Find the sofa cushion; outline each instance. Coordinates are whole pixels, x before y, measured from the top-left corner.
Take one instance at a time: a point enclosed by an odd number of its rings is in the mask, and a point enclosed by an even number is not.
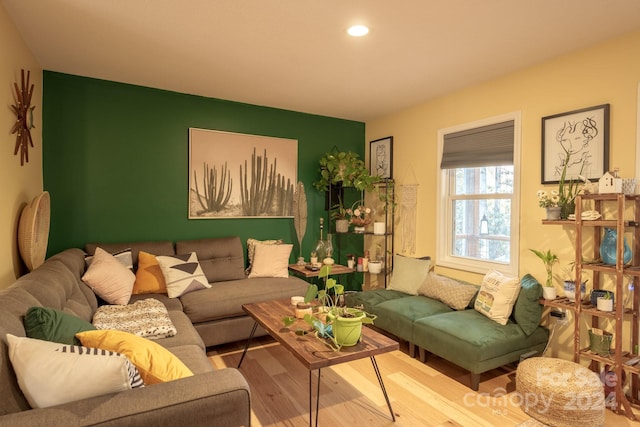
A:
[[[373,313],[379,316],[374,320],[374,325],[387,331],[398,337],[408,341],[412,341],[413,331],[413,323],[418,319],[437,314],[450,312],[453,310],[442,302],[422,296],[407,296],[407,297],[389,300],[381,303],[373,308]]]
[[[287,278],[258,278],[237,280],[213,283],[211,288],[190,293],[180,297],[185,312],[193,324],[207,321],[247,315],[242,309],[242,304],[279,299],[290,299],[291,296],[304,295],[308,287],[308,283],[296,277],[291,276]]]
[[[542,317],[543,307],[539,302],[542,295],[542,286],[531,274],[527,274],[520,280],[521,288],[513,310],[513,315],[514,319],[526,335],[531,335],[539,325]]]
[[[70,346],[36,339],[16,337],[8,333],[9,355],[17,377],[20,388],[32,407],[37,408],[47,407],[114,392],[122,391],[141,386],[142,382],[136,369],[126,357],[115,353],[77,346]]]
[[[247,248],[248,266],[245,273],[250,274],[254,258],[256,244],[272,245],[276,245],[284,243],[283,239],[271,240],[262,240],[262,241],[252,238],[247,238]]]
[[[357,292],[345,292],[345,302],[348,307],[363,306],[365,311],[371,313],[375,313],[375,307],[382,302],[395,299],[407,297],[409,295],[403,292],[386,289],[376,289],[372,290]]]
[[[209,288],[210,286],[201,267],[196,254],[193,252],[188,254],[180,254],[172,256],[158,256],[157,259],[165,279],[168,296],[171,298],[176,298],[187,293],[202,289]]]
[[[475,310],[502,325],[506,324],[511,314],[520,289],[520,282],[517,278],[505,276],[496,271],[491,271],[484,276],[476,301],[474,306]]]
[[[110,252],[112,256],[127,268],[133,271],[133,267],[132,252],[130,248],[127,248],[122,250],[114,252]],[[87,269],[90,266],[94,259],[94,255],[87,254],[85,257],[85,265]]]
[[[176,242],[176,253],[183,254],[185,253],[196,252],[201,265],[209,283],[239,279],[245,279],[244,264],[244,254],[241,239],[237,236],[232,237],[214,238],[180,241]]]
[[[465,309],[478,290],[476,286],[468,284],[464,284],[454,279],[439,275],[433,272],[429,272],[426,279],[418,290],[418,294],[435,299],[444,303],[455,310],[461,310]]]
[[[136,278],[133,289],[132,294],[136,295],[140,294],[159,293],[167,293],[167,288],[165,279],[157,259],[155,255],[143,251],[138,252],[138,267],[136,273]]]
[[[256,244],[252,268],[248,278],[267,277],[277,277],[286,278],[289,276],[288,267],[290,255],[293,248],[293,244],[284,244],[272,245]]]
[[[421,286],[431,268],[431,262],[430,258],[426,259],[413,258],[398,255],[394,255],[393,262],[393,270],[388,288],[389,289],[406,293],[410,295],[417,295],[419,287]]]
[[[98,246],[110,253],[115,253],[130,248],[134,267],[134,271],[137,270],[139,252],[142,251],[156,255],[174,255],[175,253],[174,245],[172,241],[144,241],[140,242],[105,243],[87,243],[85,246],[85,251],[92,256]]]
[[[110,304],[127,304],[130,298],[135,280],[135,275],[126,267],[107,252],[97,247],[93,260],[85,273],[81,279],[99,296]]]
[[[414,327],[414,343],[419,346],[473,372],[483,372],[477,368],[482,366],[482,362],[495,358],[500,358],[506,355],[515,354],[512,360],[506,360],[503,364],[517,359],[519,355],[538,345],[544,346],[548,337],[547,330],[538,327],[531,336],[527,336],[517,324],[510,320],[505,325],[501,325],[478,312],[474,310],[463,310],[431,316],[416,320]]]
[[[97,329],[92,324],[75,316],[56,309],[45,307],[30,307],[25,314],[24,320],[26,335],[31,338],[59,343],[80,345],[80,343],[74,335],[78,332]]]
[[[98,348],[123,354],[135,365],[146,385],[170,381],[194,375],[175,355],[160,345],[150,340],[121,331],[113,330],[96,330],[78,333],[77,336],[84,346]]]

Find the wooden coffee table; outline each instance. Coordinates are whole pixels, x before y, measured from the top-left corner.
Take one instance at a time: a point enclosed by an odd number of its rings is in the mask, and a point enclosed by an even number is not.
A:
[[[254,325],[238,365],[240,367],[249,347],[258,325],[262,327],[309,370],[309,425],[312,426],[312,371],[317,370],[316,412],[315,425],[318,426],[318,421],[321,369],[342,363],[369,357],[383,393],[392,419],[395,423],[395,416],[374,356],[396,350],[400,347],[397,342],[381,334],[370,328],[363,327],[361,341],[353,347],[342,347],[340,351],[334,351],[312,333],[301,336],[295,333],[296,329],[310,330],[311,326],[299,318],[292,326],[285,327],[282,319],[286,316],[294,316],[294,309],[289,300],[277,300],[242,305],[243,310],[255,320]]]

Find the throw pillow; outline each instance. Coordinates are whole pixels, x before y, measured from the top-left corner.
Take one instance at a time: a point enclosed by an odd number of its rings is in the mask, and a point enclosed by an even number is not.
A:
[[[455,310],[464,310],[478,290],[476,286],[461,283],[457,280],[439,275],[433,272],[429,272],[426,279],[418,290],[419,294],[438,300],[442,302]]]
[[[431,268],[431,260],[407,257],[396,254],[393,259],[393,270],[390,281],[387,289],[403,292],[412,295],[418,295],[418,290],[426,278]]]
[[[75,333],[90,330],[97,329],[90,323],[73,315],[52,308],[38,307],[30,307],[27,312],[24,318],[25,329],[27,337],[64,344],[81,344],[75,337]]]
[[[132,250],[129,248],[123,250],[111,253],[111,255],[121,263],[127,268],[133,271],[133,265]],[[85,268],[88,268],[93,261],[94,256],[90,255],[85,255]]]
[[[542,295],[542,286],[532,275],[526,274],[520,282],[521,288],[513,310],[513,316],[516,322],[527,336],[530,336],[536,329],[540,323],[544,306],[538,302]]]
[[[247,269],[244,271],[248,274],[250,273],[252,268],[253,262],[255,255],[255,248],[257,244],[270,245],[278,245],[284,243],[282,239],[270,240],[263,240],[261,241],[250,237],[247,241],[248,265]]]
[[[117,304],[124,305],[128,303],[130,298],[135,280],[135,274],[130,270],[117,260],[109,253],[98,247],[90,266],[82,277],[82,280],[100,297],[110,304]]]
[[[293,246],[292,244],[267,245],[258,243],[255,246],[253,265],[248,277],[250,278],[263,277],[280,277],[285,278],[289,277],[288,268],[290,256]]]
[[[146,385],[170,381],[194,375],[179,359],[168,350],[153,341],[123,331],[111,330],[96,330],[78,333],[77,336],[84,346],[98,348],[119,353],[126,356],[136,367]]]
[[[175,298],[190,292],[211,287],[208,282],[204,273],[198,261],[196,253],[170,256],[156,256],[166,283],[168,297]]]
[[[91,348],[76,346],[68,346],[41,340],[7,334],[10,359],[17,377],[19,386],[32,408],[43,408],[110,393],[132,389],[143,385],[137,370],[123,355]]]
[[[520,289],[520,281],[515,277],[511,277],[505,276],[496,271],[491,271],[484,276],[474,307],[475,310],[502,325],[506,324],[512,311]]]
[[[143,251],[138,252],[138,268],[136,272],[136,278],[133,289],[133,294],[162,293],[167,293],[167,289],[166,282],[156,256]]]

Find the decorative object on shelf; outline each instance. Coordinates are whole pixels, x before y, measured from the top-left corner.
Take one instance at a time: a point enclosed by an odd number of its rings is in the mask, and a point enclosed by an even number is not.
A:
[[[567,178],[571,187],[572,180],[582,175],[587,179],[599,179],[609,168],[609,103],[553,115],[542,118],[542,184],[560,183],[560,197],[563,198],[562,184],[567,184]],[[571,189],[565,189],[569,195]]]
[[[21,212],[18,227],[18,240],[19,252],[29,271],[32,271],[44,263],[47,250],[50,226],[50,197],[49,192],[45,191],[34,198]]]
[[[575,301],[575,280],[564,280],[564,291],[565,297],[571,301]],[[580,287],[581,301],[586,297],[586,282],[582,282]]]
[[[347,257],[347,267],[350,268],[354,268],[355,266],[355,256],[352,254],[348,254]]]
[[[537,191],[539,206],[546,209],[546,220],[559,220],[561,217],[561,212],[562,208],[559,205],[560,199],[558,190],[551,190],[549,194],[546,190],[541,189]]]
[[[319,240],[317,241],[315,246],[312,252],[315,252],[317,260],[323,261],[327,254],[326,247],[326,243],[323,237],[324,218],[319,218],[320,233]],[[312,257],[313,259],[313,254]]]
[[[386,233],[385,224],[384,222],[374,222],[373,227],[373,234],[376,235],[383,235]]]
[[[306,196],[304,185],[300,180],[296,185],[294,193],[292,210],[293,210],[295,232],[297,236],[299,245],[299,256],[297,262],[298,265],[303,265],[305,261],[302,255],[302,243],[304,236],[306,233],[307,220],[308,212]]]
[[[636,193],[636,188],[638,181],[638,179],[634,178],[624,178],[626,179],[622,179],[622,192],[627,195],[631,195]]]
[[[598,297],[596,303],[596,308],[601,311],[609,312],[613,311],[613,306],[614,302],[612,294],[605,294],[605,296]]]
[[[600,255],[604,264],[615,265],[617,260],[617,231],[610,228],[605,228],[605,233],[600,246]],[[632,258],[632,252],[623,236],[624,251],[623,254],[623,264],[628,264]]]
[[[561,219],[561,207],[557,206],[553,207],[547,207],[546,210],[546,219],[549,220],[557,220]]]
[[[328,265],[333,265],[335,262],[333,258],[333,248],[332,235],[329,233],[327,233],[327,238],[325,242],[325,257],[322,261],[323,264]]]
[[[393,176],[393,136],[378,139],[370,142],[370,161],[369,165],[370,169],[370,174],[385,179],[391,179]]]
[[[349,220],[345,219],[337,219],[336,221],[335,219],[335,224],[336,232],[339,233],[347,233],[349,229]]]
[[[609,356],[611,353],[610,349],[613,336],[611,333],[602,330],[597,328],[593,328],[589,330],[589,340],[590,344],[589,349],[593,352],[597,354],[605,356]]]
[[[622,179],[619,178],[617,169],[612,172],[605,172],[599,180],[599,184],[598,188],[599,194],[620,193],[622,192]]]
[[[552,300],[556,298],[557,294],[556,289],[553,283],[553,265],[559,261],[558,257],[548,249],[546,252],[539,251],[534,249],[529,250],[536,255],[543,262],[547,275],[545,283],[543,287],[543,297],[548,300]]]
[[[369,261],[368,266],[369,273],[374,274],[380,274],[382,270],[383,261],[379,260],[373,260]]]
[[[582,220],[585,221],[592,221],[601,218],[601,214],[597,211],[593,210],[588,210],[586,211],[582,211],[581,216]],[[575,212],[574,214],[570,214],[568,217],[569,220],[575,220]]]
[[[614,295],[613,291],[598,289],[593,289],[590,295],[590,301],[592,305],[592,306],[596,307],[598,298],[605,297],[603,298],[609,299],[613,301],[615,301]]]
[[[375,209],[365,206],[363,200],[359,200],[354,203],[351,208],[347,209],[347,214],[349,217],[349,222],[355,226],[354,232],[359,233],[364,233],[366,226],[372,223],[376,213]]]
[[[19,88],[17,82],[14,83],[15,96],[14,97],[15,104],[10,107],[16,116],[16,120],[11,129],[11,134],[16,134],[16,141],[14,149],[14,156],[20,151],[20,157],[21,167],[24,163],[29,161],[28,154],[28,146],[34,147],[30,130],[35,127],[33,123],[33,111],[36,106],[31,106],[31,102],[35,85],[30,84],[30,71],[27,71],[25,79],[25,70],[21,69],[21,85]]]

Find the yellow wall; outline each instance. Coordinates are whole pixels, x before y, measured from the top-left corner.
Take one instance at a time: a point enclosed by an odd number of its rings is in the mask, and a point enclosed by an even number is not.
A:
[[[0,134],[2,139],[0,154],[0,223],[0,288],[8,286],[20,275],[24,272],[24,266],[20,258],[17,246],[17,231],[19,215],[25,205],[43,190],[42,167],[42,140],[41,136],[42,126],[41,114],[42,110],[42,69],[24,43],[19,33],[3,7],[0,5],[0,100]],[[20,156],[14,156],[15,135],[10,134],[15,117],[8,107],[14,103],[13,83],[17,81],[20,86],[20,69],[31,70],[30,81],[35,84],[32,105],[36,106],[34,113],[34,121],[36,128],[32,130],[34,147],[29,149],[29,162],[20,167]]]
[[[416,255],[434,255],[436,251],[436,214],[437,130],[444,128],[514,111],[522,111],[522,147],[521,160],[522,170],[520,238],[520,275],[531,273],[541,281],[545,276],[543,265],[527,248],[550,249],[556,253],[564,266],[575,257],[572,228],[540,224],[545,212],[537,204],[536,191],[541,188],[541,117],[606,103],[611,104],[610,121],[610,167],[619,167],[622,177],[635,177],[637,97],[640,78],[640,31],[614,40],[471,87],[367,123],[367,141],[389,136],[394,136],[394,176],[399,184],[417,182],[419,186],[416,239],[417,247]],[[569,334],[573,326],[568,326],[556,335],[556,356],[570,350],[572,343]],[[438,272],[478,283],[482,278],[478,275],[440,268]]]

